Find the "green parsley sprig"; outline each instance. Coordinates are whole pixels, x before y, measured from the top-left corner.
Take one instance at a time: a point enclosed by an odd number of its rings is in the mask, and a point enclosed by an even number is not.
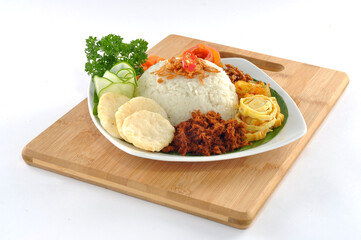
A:
[[[105,71],[111,69],[112,66],[119,62],[124,61],[132,65],[135,70],[137,75],[141,75],[144,71],[141,65],[146,62],[147,58],[146,52],[148,47],[148,42],[142,39],[133,40],[129,43],[124,43],[122,37],[112,34],[110,34],[98,40],[96,37],[90,36],[86,41],[86,47],[85,51],[87,59],[85,66],[85,71],[94,78],[95,75],[99,76],[103,76]]]

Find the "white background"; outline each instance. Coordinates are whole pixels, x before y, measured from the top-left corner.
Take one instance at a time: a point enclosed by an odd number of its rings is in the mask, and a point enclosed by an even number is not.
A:
[[[46,1],[4,1],[0,2],[0,55],[1,82],[0,121],[0,239],[228,239],[361,239],[361,151],[360,136],[361,102],[360,98],[361,80],[361,63],[360,10],[355,1],[202,1],[183,0],[175,2],[167,1],[84,1],[68,0],[56,2]],[[46,128],[86,97],[89,78],[84,71],[85,55],[85,39],[90,35],[101,37],[110,33],[121,35],[128,41],[138,38],[145,38],[151,47],[170,34],[177,34],[343,71],[349,75],[350,83],[346,90],[248,230],[240,230],[208,220],[26,165],[21,158],[22,148]]]

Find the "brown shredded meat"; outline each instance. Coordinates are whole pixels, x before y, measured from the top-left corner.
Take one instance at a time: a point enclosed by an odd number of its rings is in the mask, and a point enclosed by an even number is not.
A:
[[[228,68],[224,68],[225,71],[229,77],[232,83],[236,83],[235,82],[240,80],[247,81],[251,81],[253,80],[251,76],[248,74],[244,74],[244,72],[240,70],[236,67],[230,64],[226,64],[224,65]]]
[[[204,60],[198,58],[195,70],[191,72],[188,71],[183,68],[182,59],[173,57],[172,58],[168,60],[169,61],[158,70],[152,73],[162,77],[165,77],[167,80],[175,78],[177,75],[181,75],[188,79],[195,78],[193,77],[198,77],[199,81],[203,84],[204,84],[203,79],[207,77],[206,72],[213,72],[218,74],[219,70],[213,67],[207,65]]]
[[[197,155],[204,155],[206,156],[220,154],[232,151],[248,144],[245,135],[245,127],[243,123],[240,123],[233,119],[226,121],[222,119],[220,114],[213,111],[208,112],[207,114],[203,114],[198,110],[193,112],[192,113],[192,118],[186,121],[181,122],[176,126],[176,130],[174,138],[170,145],[162,149],[163,152],[172,152],[177,151],[183,156],[189,153]]]

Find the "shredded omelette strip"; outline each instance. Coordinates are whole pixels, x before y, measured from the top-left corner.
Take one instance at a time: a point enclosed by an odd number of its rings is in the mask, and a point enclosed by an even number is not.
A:
[[[236,116],[236,120],[245,124],[247,132],[246,135],[248,141],[254,141],[262,139],[266,136],[267,132],[272,131],[272,129],[281,125],[284,119],[284,115],[280,112],[280,108],[277,101],[275,97],[269,97],[262,95],[253,95],[245,98],[241,98],[239,106],[239,112]]]

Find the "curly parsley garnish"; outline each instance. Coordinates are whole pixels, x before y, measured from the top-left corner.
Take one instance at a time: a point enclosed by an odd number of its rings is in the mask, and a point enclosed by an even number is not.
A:
[[[133,66],[135,70],[137,75],[141,75],[144,71],[141,65],[146,62],[147,56],[146,51],[148,47],[148,42],[142,39],[138,39],[134,40],[129,43],[124,43],[122,37],[113,34],[109,34],[99,40],[95,37],[90,36],[86,41],[86,47],[85,51],[87,59],[85,66],[85,71],[94,78],[95,75],[99,76],[103,76],[105,71],[111,69],[112,66],[119,62],[124,61],[128,63]]]

